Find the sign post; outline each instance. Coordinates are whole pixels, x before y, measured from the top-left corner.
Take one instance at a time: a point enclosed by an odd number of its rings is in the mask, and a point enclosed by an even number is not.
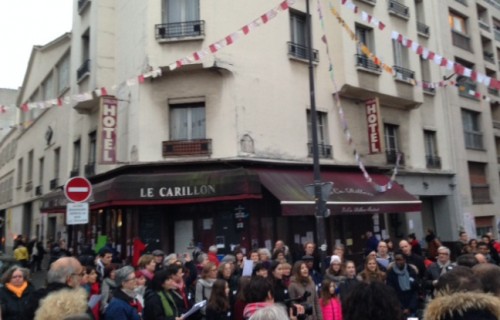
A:
[[[66,217],[66,223],[69,225],[84,224],[88,223],[89,219],[89,206],[87,201],[90,197],[92,193],[92,185],[86,178],[82,177],[74,177],[69,179],[64,186],[64,193],[66,197],[70,202],[67,204]]]

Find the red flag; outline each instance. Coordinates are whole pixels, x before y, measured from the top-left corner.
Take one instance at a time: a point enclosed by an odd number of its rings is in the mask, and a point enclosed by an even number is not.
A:
[[[198,52],[195,52],[193,55],[193,56],[196,61],[200,60],[200,56],[199,56]]]
[[[21,110],[24,112],[28,112],[29,110],[28,103],[25,103],[21,105]]]
[[[441,62],[440,66],[446,66],[448,61],[447,60],[447,59],[443,57]]]
[[[217,48],[216,48],[215,44],[211,44],[209,47],[210,51],[213,53],[217,52]]]
[[[342,5],[346,5],[345,4],[347,0],[342,0]]]
[[[182,65],[182,60],[177,60],[176,62],[177,68],[181,68],[183,64]]]
[[[145,79],[144,78],[144,74],[143,76],[142,74],[138,76],[138,81],[140,84],[144,83]]]
[[[454,68],[454,70],[457,74],[462,75],[464,74],[465,67],[458,63],[455,63]]]
[[[101,95],[103,96],[107,96],[108,94],[107,89],[106,91],[105,87],[102,87],[101,90]]]
[[[419,45],[416,52],[418,55],[422,55],[423,51],[423,47],[420,45]]]
[[[476,71],[472,71],[471,74],[471,78],[473,81],[477,81],[477,73]]]
[[[289,6],[287,1],[283,1],[280,5],[280,6],[282,10],[286,10],[290,7]]]
[[[385,28],[385,24],[383,22],[379,22],[379,29],[382,30]]]
[[[401,34],[399,34],[397,38],[397,41],[401,43],[403,42],[403,35]]]
[[[262,20],[264,24],[268,22],[269,18],[268,19],[267,12],[265,15],[264,13],[261,17]]]
[[[58,98],[57,100],[57,104],[60,108],[63,104],[63,99],[62,98]]]
[[[431,51],[429,51],[428,60],[433,60],[435,55],[435,53]]]
[[[6,112],[5,106],[1,105],[0,106],[0,113],[2,113],[2,114]]]
[[[245,25],[242,29],[243,33],[246,35],[249,33],[250,29],[248,25]]]
[[[232,36],[230,35],[225,38],[226,40],[227,45],[231,45],[233,42]]]
[[[412,44],[412,40],[411,39],[407,39],[407,43],[406,46],[407,48],[411,48]]]

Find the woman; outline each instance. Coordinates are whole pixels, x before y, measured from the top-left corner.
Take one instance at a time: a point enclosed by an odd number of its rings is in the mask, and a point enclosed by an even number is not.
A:
[[[248,286],[250,282],[251,278],[250,276],[241,276],[239,279],[238,287],[238,291],[236,295],[235,302],[233,306],[233,319],[236,320],[244,320],[243,313],[245,307],[247,303],[246,302],[246,289]]]
[[[329,279],[325,279],[322,283],[319,302],[321,307],[323,318],[325,320],[342,320],[342,311],[341,304],[336,291],[336,286],[335,282]]]
[[[281,265],[282,271],[282,280],[285,286],[288,287],[290,283],[291,279],[291,274],[292,268],[291,264],[287,262],[288,263],[282,263],[282,267]]]
[[[196,283],[195,298],[195,303],[198,303],[204,300],[208,300],[211,294],[212,286],[216,279],[217,275],[217,266],[211,262],[207,262],[204,267],[199,278]],[[205,314],[205,308],[201,308],[201,312],[204,317]]]
[[[28,282],[29,270],[16,265],[9,268],[2,276],[2,283],[3,285],[0,289],[0,297],[1,319],[6,320],[13,319],[19,319],[22,312],[31,296],[35,290],[33,286]]]
[[[294,264],[293,271],[293,277],[291,282],[289,286],[289,294],[291,299],[295,299],[303,297],[306,291],[311,294],[306,298],[305,304],[312,307],[312,314],[306,317],[307,320],[322,320],[322,316],[321,309],[319,305],[319,300],[316,291],[316,287],[314,282],[309,274],[309,269],[304,261],[299,260]]]
[[[475,239],[470,239],[468,243],[468,244],[470,248],[470,253],[474,253],[474,254],[478,253],[478,251],[477,247],[478,241]]]
[[[100,293],[100,285],[98,281],[97,282],[98,276],[95,266],[86,266],[86,284],[82,286],[87,290],[89,301],[92,301],[97,298],[92,298],[93,296],[98,297]],[[95,303],[90,306],[95,320],[100,320],[100,303]]]
[[[171,271],[167,270],[158,271],[153,278],[150,285],[151,289],[146,292],[145,298],[145,304],[143,320],[178,320],[182,319],[180,316],[179,311],[172,297],[172,290],[176,289],[175,281],[172,277]]]
[[[136,297],[143,306],[144,306],[144,297],[146,289],[146,278],[142,272],[136,270],[135,274],[136,278],[137,286],[134,290],[136,294]]]
[[[367,257],[364,270],[360,273],[357,275],[358,280],[364,282],[369,283],[373,281],[379,281],[383,283],[385,283],[386,279],[386,273],[381,271],[380,270],[377,261],[375,257]]]
[[[227,281],[230,290],[229,294],[230,304],[233,305],[234,303],[234,299],[237,291],[238,283],[238,277],[234,275],[234,264],[231,262],[222,262],[219,266],[218,271],[217,278],[220,279]]]
[[[111,264],[105,268],[103,281],[101,287],[101,312],[104,313],[106,308],[110,301],[113,295],[113,293],[117,288],[115,280],[117,266],[115,264]]]
[[[274,301],[277,303],[285,303],[285,301],[289,299],[288,289],[286,285],[284,284],[283,280],[282,263],[276,261],[272,261],[270,269],[270,273],[269,278],[273,284],[274,294]]]
[[[119,288],[113,293],[113,297],[107,307],[104,315],[104,319],[109,320],[114,320],[118,319],[123,320],[140,320],[142,313],[142,307],[135,297],[136,295],[134,291],[136,287],[136,280],[134,268],[130,266],[126,266],[116,270],[115,281]]]
[[[325,274],[325,278],[326,278],[334,282],[337,287],[345,278],[344,271],[344,267],[341,261],[341,257],[340,257],[336,255],[332,255],[330,261],[330,267],[326,270]]]
[[[230,289],[227,281],[222,279],[218,279],[213,283],[211,294],[206,307],[206,320],[228,320],[232,319],[230,306],[229,299],[229,295]]]
[[[356,276],[356,267],[353,261],[347,260],[345,266],[345,279],[340,283],[338,287],[339,289],[339,294],[343,305],[345,299],[354,286],[359,283]]]
[[[418,306],[418,294],[419,284],[417,280],[418,278],[417,268],[412,265],[407,264],[405,256],[401,252],[395,253],[395,264],[388,270],[387,277],[387,284],[395,290],[400,301],[404,317],[409,317],[414,316]]]
[[[156,264],[155,257],[151,254],[145,254],[140,257],[138,263],[138,270],[139,270],[143,273],[146,278],[146,285],[147,287],[152,280],[156,269]]]

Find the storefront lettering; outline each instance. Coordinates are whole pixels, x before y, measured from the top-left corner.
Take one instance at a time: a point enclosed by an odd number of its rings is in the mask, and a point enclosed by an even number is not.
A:
[[[205,196],[215,194],[216,190],[215,186],[211,185],[203,185],[199,186],[188,186],[166,187],[161,187],[157,189],[152,187],[140,188],[140,198],[153,198],[157,197],[166,198],[178,197],[199,196]]]
[[[360,188],[333,188],[332,193],[335,194],[357,194],[361,195],[372,196],[373,198],[374,194],[372,193],[370,193]]]
[[[350,207],[342,207],[341,212],[344,213],[378,213],[380,210],[381,209],[377,207],[367,206],[369,207],[353,206],[354,207],[348,206]]]

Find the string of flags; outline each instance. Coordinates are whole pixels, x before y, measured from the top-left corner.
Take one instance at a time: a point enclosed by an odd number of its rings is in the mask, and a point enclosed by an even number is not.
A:
[[[391,31],[391,38],[422,57],[422,59],[432,61],[440,67],[444,67],[448,70],[452,71],[461,76],[465,76],[475,82],[483,84],[492,89],[500,90],[500,81],[494,78],[468,68],[429,49],[421,45],[417,42],[396,31]],[[350,0],[342,0],[342,5],[344,5],[356,14],[360,15],[363,21],[373,24],[380,30],[384,30],[386,25],[377,18],[362,10]],[[465,86],[459,86],[459,91],[467,91],[468,94],[479,99],[482,97],[489,102],[490,98],[486,96],[482,96],[480,92],[466,88]],[[415,85],[420,85],[425,88],[430,88],[445,87],[447,84],[443,81],[435,83],[415,82]],[[452,85],[457,85],[457,83],[453,81]]]
[[[341,126],[347,143],[353,150],[353,154],[357,164],[367,182],[371,184],[377,192],[385,192],[391,189],[398,173],[398,168],[400,163],[401,155],[399,152],[397,155],[396,162],[390,180],[384,185],[380,185],[373,181],[364,164],[362,158],[355,145],[352,136],[341,102],[338,87],[335,80],[333,64],[331,59],[329,46],[326,35],[326,30],[323,16],[324,18],[322,7],[320,0],[317,0],[318,13],[323,34],[321,38],[323,43],[324,43],[327,54],[329,75],[334,88],[335,106],[338,112]],[[339,15],[334,11],[338,20],[348,31],[352,32]],[[391,67],[384,64],[384,67],[392,71]],[[329,6],[334,10],[333,6]]]
[[[23,112],[28,112],[34,109],[45,109],[53,107],[61,107],[64,105],[69,105],[74,102],[83,102],[114,93],[120,87],[125,85],[129,87],[144,83],[146,79],[151,78],[162,77],[162,68],[158,67],[150,70],[137,76],[132,77],[121,83],[106,87],[98,88],[92,91],[43,101],[31,102],[24,102],[21,106],[11,105],[0,105],[0,115],[11,110],[19,109]],[[231,33],[222,39],[211,44],[206,48],[195,52],[172,63],[168,64],[168,68],[172,71],[180,68],[186,65],[200,61],[209,55],[214,54],[221,49],[234,43],[243,36],[248,35],[250,31],[267,23],[274,18],[281,12],[288,10],[290,6],[295,3],[295,0],[284,0],[278,5],[258,17],[236,31]],[[33,121],[27,121],[22,123],[12,125],[7,128],[0,128],[0,130],[22,127],[27,128]]]

